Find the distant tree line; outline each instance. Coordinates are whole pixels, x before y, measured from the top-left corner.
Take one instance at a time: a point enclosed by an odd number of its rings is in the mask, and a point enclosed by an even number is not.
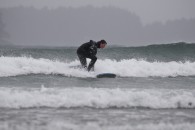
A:
[[[90,6],[83,7],[77,8],[68,8],[62,7],[55,9],[51,10],[47,8],[38,9],[31,7],[22,7],[7,8],[1,8],[0,11],[4,17],[0,17],[0,38],[6,35],[4,28],[6,25],[6,30],[10,36],[10,41],[11,41],[17,44],[30,45],[63,45],[76,46],[91,39],[98,40],[104,38],[109,42],[114,44],[125,45],[141,45],[172,42],[179,41],[195,41],[195,19],[183,19],[171,21],[168,21],[165,23],[156,22],[148,25],[143,25],[139,17],[139,16],[128,11],[113,7],[107,7],[97,8]],[[2,23],[2,18],[5,23]]]

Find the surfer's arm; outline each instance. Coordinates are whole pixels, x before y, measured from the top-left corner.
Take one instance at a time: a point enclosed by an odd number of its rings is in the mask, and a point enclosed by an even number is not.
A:
[[[89,64],[87,70],[88,68],[88,71],[92,70],[90,69],[93,68],[95,63],[97,59],[97,57],[96,56],[92,56],[91,58],[90,56],[91,62]]]
[[[90,44],[89,51],[91,57],[94,57],[95,56],[97,52],[97,48],[95,44],[97,43],[93,41],[91,39],[89,43]]]

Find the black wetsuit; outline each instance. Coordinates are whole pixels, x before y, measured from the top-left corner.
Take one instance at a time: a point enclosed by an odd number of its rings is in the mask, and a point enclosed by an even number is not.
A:
[[[77,50],[77,54],[81,63],[81,65],[89,71],[93,68],[95,63],[97,59],[96,55],[97,53],[97,48],[100,48],[100,43],[90,40],[90,41],[81,45]],[[91,62],[89,64],[87,68],[87,63],[86,58],[92,59],[91,60]]]

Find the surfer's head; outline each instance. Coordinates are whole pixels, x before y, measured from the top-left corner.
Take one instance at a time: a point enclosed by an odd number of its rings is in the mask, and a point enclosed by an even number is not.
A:
[[[107,44],[108,43],[104,40],[99,41],[97,43],[99,48],[105,48],[105,47]]]

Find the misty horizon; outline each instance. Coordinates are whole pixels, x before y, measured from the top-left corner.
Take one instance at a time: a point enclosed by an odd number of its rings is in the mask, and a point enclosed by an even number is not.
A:
[[[0,39],[7,40],[16,45],[31,45],[66,46],[77,46],[81,44],[90,40],[97,40],[105,39],[111,45],[117,45],[134,46],[164,43],[178,42],[182,41],[187,42],[194,42],[195,40],[194,33],[195,35],[195,18],[189,19],[180,19],[169,21],[165,23],[160,22],[156,22],[149,24],[144,25],[141,20],[139,16],[129,11],[114,7],[99,7],[87,6],[75,8],[69,7],[62,7],[54,9],[43,8],[41,9],[37,9],[33,7],[28,7],[18,6],[20,7],[4,8],[0,8],[0,34],[1,32]],[[4,36],[8,34],[10,36]]]

